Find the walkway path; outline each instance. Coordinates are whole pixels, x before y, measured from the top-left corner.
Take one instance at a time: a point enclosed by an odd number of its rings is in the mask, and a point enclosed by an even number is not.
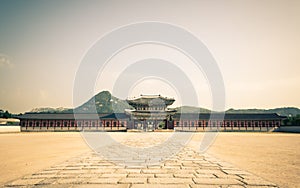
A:
[[[128,187],[132,188],[145,187],[188,187],[192,188],[197,187],[276,187],[276,185],[252,174],[240,169],[234,167],[227,163],[216,159],[206,154],[200,154],[192,148],[194,147],[186,146],[175,156],[159,164],[143,166],[127,166],[125,162],[124,165],[117,165],[112,162],[106,160],[92,151],[70,159],[62,163],[13,181],[7,183],[4,187],[93,187]]]

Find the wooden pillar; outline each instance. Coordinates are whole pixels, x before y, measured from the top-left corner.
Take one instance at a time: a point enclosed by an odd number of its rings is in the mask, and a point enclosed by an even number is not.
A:
[[[262,129],[262,123],[263,122],[259,121],[260,132]]]
[[[168,120],[166,119],[165,121],[166,129],[168,129]]]

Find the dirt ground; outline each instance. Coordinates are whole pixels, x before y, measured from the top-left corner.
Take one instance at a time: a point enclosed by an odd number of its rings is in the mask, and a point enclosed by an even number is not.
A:
[[[300,134],[274,133],[219,133],[215,141],[208,150],[208,153],[218,158],[231,163],[238,167],[247,170],[272,182],[276,183],[282,187],[298,187],[300,184]],[[80,135],[80,133],[55,133],[20,133],[0,134],[0,185],[11,180],[19,178],[23,176],[51,166],[72,157],[90,150]],[[193,137],[193,141],[200,141],[204,133],[198,133]]]
[[[235,165],[236,166],[253,173],[265,179],[275,183],[281,187],[300,187],[300,134],[278,133],[219,133],[213,145],[209,148],[208,152],[214,156]]]
[[[45,168],[63,161],[73,156],[78,155],[83,152],[90,150],[82,139],[79,133],[10,133],[8,134],[0,134],[0,185],[4,183],[21,177],[25,175],[30,174]]]

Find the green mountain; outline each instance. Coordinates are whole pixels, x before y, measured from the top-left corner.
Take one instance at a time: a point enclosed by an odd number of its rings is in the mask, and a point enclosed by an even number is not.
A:
[[[125,109],[131,109],[132,107],[124,100],[118,98],[114,96],[108,91],[102,91],[96,95],[86,102],[80,106],[74,109],[60,108],[36,108],[31,112],[40,113],[71,113],[74,111],[78,113],[94,113],[95,108],[98,113],[123,113]],[[300,109],[293,107],[282,107],[284,108],[264,109],[230,109],[225,112],[228,113],[276,113],[280,115],[287,116],[295,116],[300,114]],[[209,113],[212,111],[204,108],[189,106],[176,107],[177,113]]]
[[[78,107],[74,109],[75,112],[80,113],[93,113],[95,109],[99,113],[114,113],[112,112],[119,113],[123,113],[125,109],[129,109],[132,108],[126,101],[113,96],[111,94],[109,91],[102,91],[93,97],[85,103]]]
[[[30,112],[35,113],[59,113],[63,112],[64,113],[68,112],[72,112],[72,109],[68,108],[61,107],[57,108],[47,107],[42,107],[40,108],[35,108],[30,111]]]
[[[174,108],[177,112],[178,113],[209,113],[212,112],[208,109],[203,108],[199,107],[189,106],[182,106]]]
[[[276,113],[283,116],[295,116],[300,115],[300,109],[293,107],[281,107],[283,108],[265,109],[235,109],[231,108],[224,112],[229,113],[241,113],[239,114],[248,113]],[[176,109],[178,113],[201,113],[210,113],[211,111],[211,110],[199,107],[187,106],[183,106],[175,108]]]
[[[276,113],[280,115],[287,116],[295,116],[300,114],[300,109],[293,107],[281,107],[283,108],[266,109],[230,109],[225,112],[228,113]]]

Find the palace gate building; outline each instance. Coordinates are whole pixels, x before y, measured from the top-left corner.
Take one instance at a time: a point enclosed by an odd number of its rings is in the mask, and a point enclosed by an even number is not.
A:
[[[173,129],[172,116],[175,114],[176,110],[168,109],[168,106],[173,104],[175,100],[170,98],[163,97],[159,95],[141,95],[140,97],[131,99],[127,99],[128,104],[135,108],[132,110],[126,110],[126,114],[130,116],[131,121],[128,128],[132,129],[155,130],[159,128]]]
[[[213,116],[209,113],[201,113],[197,114],[193,113],[185,113],[177,112],[173,109],[166,108],[173,104],[175,99],[163,97],[159,95],[142,95],[139,97],[125,100],[135,109],[126,109],[124,113],[96,114],[84,113],[80,114],[76,113],[76,119],[73,113],[26,113],[18,117],[20,120],[21,131],[106,131],[125,131],[129,130],[152,131],[163,130],[188,131],[268,131],[281,126],[282,120],[287,117],[272,113],[253,113],[249,114],[233,113],[226,113],[220,119],[216,112]],[[215,117],[215,119],[209,117]]]

